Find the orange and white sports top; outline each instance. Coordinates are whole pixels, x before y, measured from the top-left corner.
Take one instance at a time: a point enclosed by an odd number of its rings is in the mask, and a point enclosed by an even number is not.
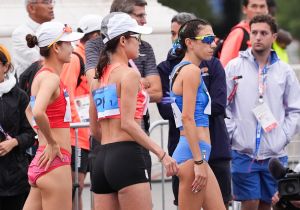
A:
[[[108,84],[108,80],[112,70],[122,65],[118,63],[117,64],[109,65],[104,69],[104,75],[100,78],[100,82],[101,86],[97,89],[95,89],[92,93],[94,101],[97,111],[98,119],[119,119],[121,111],[120,104],[120,98],[117,94],[117,88],[116,84]],[[149,97],[147,93],[144,89],[141,82],[141,87],[138,93],[137,98],[136,104],[135,119],[141,119],[147,110],[147,104],[149,100]]]

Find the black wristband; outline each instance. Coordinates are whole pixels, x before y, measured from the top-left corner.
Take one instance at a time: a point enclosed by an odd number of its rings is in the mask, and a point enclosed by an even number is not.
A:
[[[165,151],[162,157],[161,157],[159,161],[162,162],[162,161],[165,157],[166,156],[166,152]]]
[[[203,158],[202,160],[197,160],[199,161],[195,160],[194,159],[194,164],[199,165],[203,164],[204,162]]]

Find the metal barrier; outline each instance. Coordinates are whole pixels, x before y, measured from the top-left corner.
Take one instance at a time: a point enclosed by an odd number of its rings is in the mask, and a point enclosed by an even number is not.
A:
[[[166,120],[158,120],[151,124],[149,130],[150,136],[152,132],[156,127],[160,126],[161,145],[161,148],[164,149],[164,141],[163,136],[164,138],[164,132],[163,127],[164,125],[168,125],[168,121]],[[161,164],[161,173],[162,191],[162,210],[165,210],[165,175],[164,177],[165,170],[163,164]]]
[[[85,128],[89,127],[89,123],[85,123],[81,122],[82,123],[71,123],[70,126],[73,129],[75,129],[75,168],[75,174],[73,186],[72,192],[72,196],[73,194],[75,195],[74,198],[75,210],[78,210],[79,208],[79,194],[78,187],[79,189],[78,171],[78,156],[79,158],[78,149],[78,128]],[[91,209],[93,209],[93,202],[91,202]],[[91,199],[93,199],[93,196],[91,196]]]

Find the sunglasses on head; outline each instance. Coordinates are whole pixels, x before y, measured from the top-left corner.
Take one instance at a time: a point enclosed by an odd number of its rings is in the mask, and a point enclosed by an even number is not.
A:
[[[129,36],[134,38],[139,42],[141,42],[141,34],[130,34]]]
[[[29,3],[40,4],[50,4],[54,5],[56,3],[55,0],[43,0],[39,1],[32,1]]]
[[[215,40],[215,35],[205,35],[201,36],[197,36],[190,39],[201,40],[203,44],[204,43],[211,45],[209,44],[212,44]]]
[[[65,27],[63,29],[62,33],[48,45],[48,49],[49,48],[55,43],[62,37],[64,33],[72,33],[72,28],[66,24],[65,23]]]

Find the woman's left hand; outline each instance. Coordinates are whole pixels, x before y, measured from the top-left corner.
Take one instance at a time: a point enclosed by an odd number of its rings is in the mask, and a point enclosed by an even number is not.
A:
[[[50,144],[48,143],[45,148],[38,160],[38,165],[40,168],[44,167],[46,172],[50,166],[52,162],[55,158],[57,156],[62,159],[63,158],[62,154],[60,150],[60,146],[56,143]]]
[[[205,188],[207,181],[207,166],[205,162],[201,164],[200,165],[194,164],[194,168],[195,178],[192,184],[192,190],[195,194],[196,193],[200,191],[204,188]]]
[[[13,137],[8,136],[6,140],[2,141],[0,144],[0,156],[3,156],[10,152],[14,147],[18,145],[17,139],[15,138],[11,138]]]
[[[167,173],[165,174],[169,177],[170,176],[176,175],[178,172],[179,168],[177,162],[171,157],[167,154],[166,153],[164,158],[163,158],[161,162],[162,162],[162,163],[166,169]]]

